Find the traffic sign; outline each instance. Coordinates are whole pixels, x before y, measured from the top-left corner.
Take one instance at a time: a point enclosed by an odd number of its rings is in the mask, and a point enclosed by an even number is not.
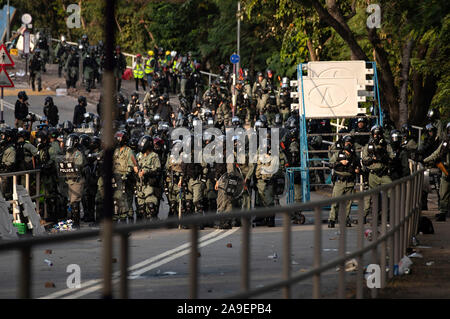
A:
[[[8,51],[7,50],[5,45],[3,43],[0,47],[0,65],[5,66],[14,66],[15,64],[13,60],[12,60]]]
[[[0,72],[0,88],[10,88],[14,87],[14,83],[13,82],[10,78],[7,72],[4,68],[5,67],[1,67]]]
[[[239,63],[240,59],[240,56],[236,54],[234,54],[230,56],[230,59],[231,63],[235,64]]]

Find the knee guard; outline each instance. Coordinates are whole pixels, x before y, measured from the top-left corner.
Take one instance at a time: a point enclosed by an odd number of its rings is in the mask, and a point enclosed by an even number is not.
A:
[[[178,212],[178,206],[176,202],[171,202],[170,205],[169,213],[169,217],[172,216],[176,216]]]
[[[185,210],[184,210],[186,215],[191,214],[192,214],[194,209],[192,200],[187,200],[185,203]]]
[[[195,212],[197,214],[201,214],[202,216],[204,212],[204,208],[202,203],[200,202],[196,202],[195,204],[194,202]]]
[[[80,202],[75,202],[71,204],[72,210],[72,215],[73,223],[74,227],[79,227],[80,223]]]
[[[156,205],[153,203],[147,203],[146,207],[147,209],[147,217],[148,219],[157,220],[158,211]]]
[[[142,220],[146,215],[146,209],[145,205],[138,205],[137,210],[137,215],[136,213],[137,220]]]

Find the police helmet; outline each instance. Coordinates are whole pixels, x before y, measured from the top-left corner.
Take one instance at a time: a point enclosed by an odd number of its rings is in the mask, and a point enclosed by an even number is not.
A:
[[[71,151],[72,150],[79,145],[79,143],[80,139],[78,135],[74,133],[71,133],[67,138],[65,143],[65,147],[67,151]]]
[[[54,102],[52,97],[50,96],[49,96],[45,98],[45,103],[46,107],[48,105],[54,105]]]
[[[81,95],[78,99],[79,104],[83,106],[87,106],[87,102],[86,97],[82,96]]]
[[[427,134],[432,133],[434,134],[432,135],[436,135],[437,131],[437,128],[431,123],[430,123],[426,125],[425,130],[429,133]]]
[[[397,144],[401,142],[402,138],[402,134],[399,130],[395,129],[390,132],[390,138],[392,143]]]
[[[158,113],[156,113],[153,118],[153,122],[156,123],[158,123],[161,119],[160,114]]]
[[[137,144],[138,150],[139,152],[143,153],[149,150],[153,150],[153,139],[148,135],[143,135],[139,140]]]
[[[36,143],[39,144],[46,144],[48,141],[48,135],[47,131],[43,130],[37,132],[36,137]]]
[[[73,125],[71,121],[65,121],[63,125],[63,129],[66,134],[70,134],[73,133]]]
[[[266,115],[263,114],[259,116],[259,120],[263,123],[264,127],[267,127],[268,121]]]
[[[156,151],[162,150],[164,146],[164,140],[158,137],[155,137],[153,140],[153,146]]]
[[[117,132],[116,133],[114,137],[116,141],[119,146],[123,146],[127,144],[129,139],[129,136],[126,130],[121,130]]]
[[[363,115],[364,116],[360,116],[357,120],[357,123],[363,122],[361,123],[367,124],[367,118]]]
[[[257,120],[254,125],[254,129],[257,130],[259,128],[263,128],[264,126],[263,122],[261,120]]]
[[[126,121],[126,129],[129,130],[130,130],[136,127],[135,119],[133,118],[128,118]]]
[[[427,116],[427,117],[429,120],[430,121],[434,121],[440,118],[440,114],[438,109],[436,108],[432,108],[432,109],[428,111]]]
[[[446,126],[446,128],[447,136],[450,137],[450,122],[448,122]]]
[[[412,127],[407,123],[406,123],[402,125],[400,131],[404,137],[408,140],[412,137]]]
[[[298,126],[297,122],[295,117],[292,116],[290,117],[286,120],[286,128],[293,129],[297,128]]]
[[[348,142],[352,144],[352,145],[354,144],[354,140],[353,136],[349,135],[345,135],[343,138],[343,142],[346,143]]]
[[[279,113],[275,114],[274,122],[276,126],[277,125],[281,126],[283,121],[282,122],[282,118],[281,114],[277,114]]]
[[[372,137],[375,142],[380,142],[382,140],[383,134],[383,128],[379,125],[374,125],[371,129],[371,135]]]
[[[18,92],[18,97],[19,99],[23,99],[25,101],[29,100],[28,99],[28,97],[25,91],[22,91]]]
[[[232,119],[232,125],[236,127],[241,125],[241,121],[239,117],[235,116]]]
[[[100,149],[101,147],[101,138],[97,136],[93,136],[91,139],[91,143],[90,148],[92,150]]]
[[[57,138],[59,134],[58,135],[58,130],[56,128],[52,127],[51,126],[48,130],[48,134],[50,138]]]
[[[29,131],[22,128],[19,128],[17,133],[17,137],[20,138],[20,137],[24,139],[24,140],[28,140],[30,136],[30,132]]]
[[[91,139],[89,135],[85,134],[81,134],[79,137],[79,141],[80,145],[81,145],[86,148],[89,148],[91,144]]]

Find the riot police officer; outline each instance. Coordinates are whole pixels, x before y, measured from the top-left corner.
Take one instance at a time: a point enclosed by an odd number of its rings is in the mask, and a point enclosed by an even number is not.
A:
[[[50,156],[49,151],[49,147],[50,147],[48,134],[46,130],[42,130],[37,133],[37,139],[36,137],[37,144],[39,165],[41,170],[41,177],[40,181],[41,183],[40,187],[44,190],[45,202],[47,207],[47,211],[48,217],[47,221],[52,222],[57,222],[58,218],[57,195],[57,183],[56,164]]]
[[[36,88],[35,83],[37,79],[38,88],[38,92],[42,90],[42,85],[41,72],[45,70],[45,63],[43,58],[41,55],[41,51],[38,47],[34,52],[33,56],[31,57],[30,66],[30,79],[33,92]]]
[[[50,125],[56,127],[59,121],[58,107],[55,105],[52,97],[48,96],[45,100],[45,104],[43,110],[44,115],[46,116]]]
[[[68,217],[72,219],[74,228],[80,228],[80,205],[82,198],[85,183],[85,179],[82,173],[86,163],[85,155],[79,149],[79,136],[73,133],[67,137],[65,144],[66,152],[65,159],[66,163],[70,163],[70,166],[75,167],[76,171],[71,176],[66,178],[66,182],[68,185],[69,202],[71,207],[71,213]]]
[[[80,57],[77,49],[75,46],[71,46],[70,52],[67,58],[65,66],[66,80],[66,84],[67,88],[71,87],[76,88],[76,82],[78,81],[79,73],[79,61]]]
[[[25,91],[21,91],[19,92],[18,93],[18,99],[15,104],[14,114],[15,116],[15,126],[16,128],[23,127],[25,123],[27,117],[29,113],[29,108],[28,97]]]
[[[368,179],[369,189],[373,189],[382,185],[392,183],[392,180],[390,176],[390,166],[394,156],[391,146],[384,139],[382,126],[376,125],[371,128],[371,135],[369,143],[363,147],[361,159],[362,159],[362,164],[366,166],[369,171],[369,175]],[[370,214],[370,197],[365,198],[365,206],[364,208],[366,217]]]
[[[115,204],[116,208],[114,213],[113,220],[118,221],[133,217],[133,210],[132,206],[135,182],[134,175],[138,173],[138,164],[133,151],[127,144],[129,140],[129,136],[127,132],[122,130],[115,134],[116,143],[117,143],[113,156],[113,167],[114,181],[116,186],[114,196]]]
[[[428,157],[424,159],[424,164],[432,164],[430,163],[443,164],[439,165],[442,172],[440,183],[439,195],[440,199],[439,204],[439,214],[436,215],[436,221],[445,221],[448,214],[449,214],[450,182],[450,178],[449,174],[450,168],[450,121],[446,126],[446,137],[437,149]]]
[[[287,120],[290,114],[290,110],[292,101],[290,94],[290,87],[289,78],[285,77],[283,77],[280,90],[279,90],[277,98],[277,102],[282,118],[283,123]]]
[[[256,104],[257,114],[263,114],[265,113],[265,109],[268,98],[267,85],[267,81],[264,77],[263,73],[262,72],[258,72],[257,76],[257,80],[254,84],[252,90],[252,97],[257,99],[256,100]]]
[[[354,141],[352,136],[347,135],[343,137],[344,148],[334,153],[330,159],[330,166],[335,169],[333,179],[334,183],[332,197],[338,197],[353,194],[354,190],[356,176],[360,171],[359,167],[360,167],[359,159],[354,150]],[[331,206],[328,227],[334,229],[336,221],[336,212],[338,212],[340,203],[333,203]],[[346,226],[351,227],[350,212],[352,202],[348,201],[345,208],[346,216]]]
[[[15,142],[15,138],[13,130],[9,128],[4,128],[0,133],[0,173],[8,173],[14,171],[16,168],[16,157]],[[6,199],[12,199],[12,177],[7,178],[1,178],[1,191],[5,198]]]
[[[95,54],[94,49],[91,45],[85,52],[82,57],[83,69],[84,78],[86,91],[90,93],[91,89],[95,89],[95,81],[94,74],[95,70],[99,67],[95,58]]]
[[[145,135],[138,140],[138,148],[140,153],[138,154],[137,158],[139,169],[137,187],[137,218],[140,219],[145,218],[154,220],[158,218],[158,214],[161,195],[161,190],[159,186],[160,182],[161,168],[161,164],[158,155],[154,152],[153,141],[152,137]]]
[[[58,42],[56,49],[56,56],[58,64],[58,77],[62,77],[62,70],[64,66],[69,53],[70,49],[69,45],[66,42],[65,35],[61,36],[61,41]]]
[[[78,127],[83,123],[84,119],[84,115],[86,112],[87,101],[85,97],[84,96],[80,96],[78,99],[78,104],[75,106],[73,120],[73,125],[76,127]]]

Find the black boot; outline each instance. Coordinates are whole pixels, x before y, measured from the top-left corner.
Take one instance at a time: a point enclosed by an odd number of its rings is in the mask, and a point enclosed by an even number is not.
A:
[[[75,229],[79,229],[80,227],[80,202],[76,202],[71,205],[72,207],[72,212],[73,228]]]
[[[335,221],[333,220],[329,220],[328,224],[328,228],[335,228]]]
[[[348,217],[346,220],[346,227],[351,227],[352,226],[351,219]]]

